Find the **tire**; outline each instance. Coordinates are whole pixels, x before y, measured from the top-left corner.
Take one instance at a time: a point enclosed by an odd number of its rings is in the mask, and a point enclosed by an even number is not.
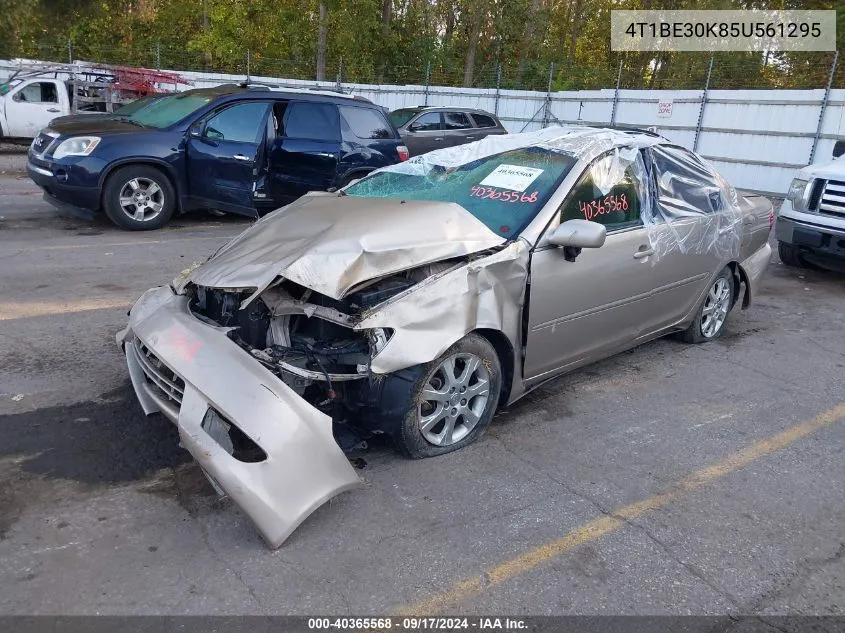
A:
[[[344,178],[337,187],[338,191],[339,190],[349,185],[353,180],[357,180],[362,178],[366,176],[369,172],[358,172],[349,175]]]
[[[792,267],[805,267],[806,265],[801,254],[801,250],[794,245],[778,241],[778,252],[780,260],[784,265]]]
[[[103,206],[106,214],[113,223],[125,230],[154,230],[162,227],[171,219],[176,207],[176,199],[174,187],[167,176],[157,168],[146,165],[129,165],[118,169],[108,177],[103,194]]]
[[[440,357],[423,366],[419,377],[410,390],[410,400],[399,428],[391,434],[402,452],[414,459],[430,457],[458,450],[476,441],[490,423],[497,407],[502,385],[502,372],[497,353],[488,340],[480,335],[470,334],[456,343]],[[445,369],[453,366],[454,381],[452,386]],[[474,396],[463,398],[461,389],[476,392]],[[427,399],[426,394],[442,394],[437,398]],[[483,384],[485,379],[487,383],[486,393]],[[447,437],[451,427],[451,439]],[[435,439],[440,436],[440,443]]]
[[[733,273],[730,268],[725,267],[712,283],[700,306],[692,323],[680,336],[684,342],[697,344],[714,340],[721,335],[728,315],[735,302],[735,287]]]

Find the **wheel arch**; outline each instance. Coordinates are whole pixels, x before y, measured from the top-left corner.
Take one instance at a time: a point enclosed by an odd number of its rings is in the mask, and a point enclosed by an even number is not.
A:
[[[732,306],[736,304],[743,283],[745,287],[741,308],[745,309],[749,307],[751,300],[751,288],[748,276],[739,263],[735,261],[728,263],[728,267],[732,271],[734,282],[734,302]]]
[[[498,357],[502,370],[502,382],[499,400],[497,407],[502,407],[508,402],[513,381],[515,364],[514,352],[513,347],[510,341],[504,333],[498,330],[486,328],[478,328],[469,333],[478,335],[486,339],[493,347]]]
[[[129,158],[116,161],[108,165],[101,175],[99,180],[100,196],[100,207],[104,208],[105,185],[109,178],[119,169],[130,166],[143,166],[156,168],[167,178],[173,187],[176,194],[176,212],[181,213],[183,208],[182,201],[182,197],[183,193],[181,184],[173,167],[164,161],[151,158]]]

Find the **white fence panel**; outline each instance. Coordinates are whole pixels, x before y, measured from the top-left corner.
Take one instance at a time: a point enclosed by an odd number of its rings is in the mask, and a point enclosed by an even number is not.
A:
[[[604,125],[611,123],[615,106],[615,122],[617,126],[652,127],[675,143],[693,150],[697,140],[697,151],[711,162],[737,187],[777,194],[785,193],[796,169],[808,163],[818,128],[824,90],[710,90],[704,103],[702,90],[620,90],[618,94],[612,89],[556,92],[407,85],[383,85],[343,83],[341,88],[391,109],[420,105],[470,107],[496,112],[509,132],[533,131],[549,123]],[[814,158],[816,163],[830,161],[834,141],[845,137],[845,89],[830,90]],[[244,81],[245,76],[175,70],[199,88]],[[268,77],[250,77],[253,82],[330,89],[337,87],[334,81],[321,82]],[[0,60],[0,79],[8,77],[16,66],[16,62]]]

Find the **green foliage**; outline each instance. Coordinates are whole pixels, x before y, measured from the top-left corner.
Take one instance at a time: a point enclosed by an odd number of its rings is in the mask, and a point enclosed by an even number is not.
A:
[[[314,78],[321,4],[326,7],[326,79],[332,81],[340,71],[344,81],[422,84],[428,64],[432,83],[494,87],[498,79],[505,88],[545,89],[551,76],[553,89],[607,88],[615,86],[621,58],[623,88],[702,88],[711,57],[701,53],[613,53],[609,40],[611,9],[660,8],[686,9],[770,8],[837,9],[838,46],[845,47],[845,6],[838,0],[509,0],[391,0],[387,9],[381,0],[67,0],[0,0],[0,58],[25,57],[64,61],[70,58],[188,70],[201,70],[294,78]],[[775,53],[771,54],[723,53],[716,55],[711,82],[712,87],[820,87],[826,83],[832,57],[828,54]],[[845,72],[839,71],[834,85],[843,86]]]

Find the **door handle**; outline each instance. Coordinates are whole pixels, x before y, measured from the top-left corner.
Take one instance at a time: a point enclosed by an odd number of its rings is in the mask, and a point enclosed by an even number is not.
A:
[[[654,254],[653,248],[643,246],[638,250],[634,253],[633,257],[636,259],[641,259],[650,256]]]
[[[60,112],[60,109],[56,108],[48,108],[47,111],[52,113],[56,113]]]
[[[318,156],[323,157],[327,157],[331,158],[335,157],[335,154],[328,152],[316,152],[315,155]]]
[[[249,161],[252,160],[248,157],[242,154],[236,154],[232,156],[235,160],[244,161]]]
[[[437,137],[433,140],[438,141],[443,141],[444,139],[444,137]]]

